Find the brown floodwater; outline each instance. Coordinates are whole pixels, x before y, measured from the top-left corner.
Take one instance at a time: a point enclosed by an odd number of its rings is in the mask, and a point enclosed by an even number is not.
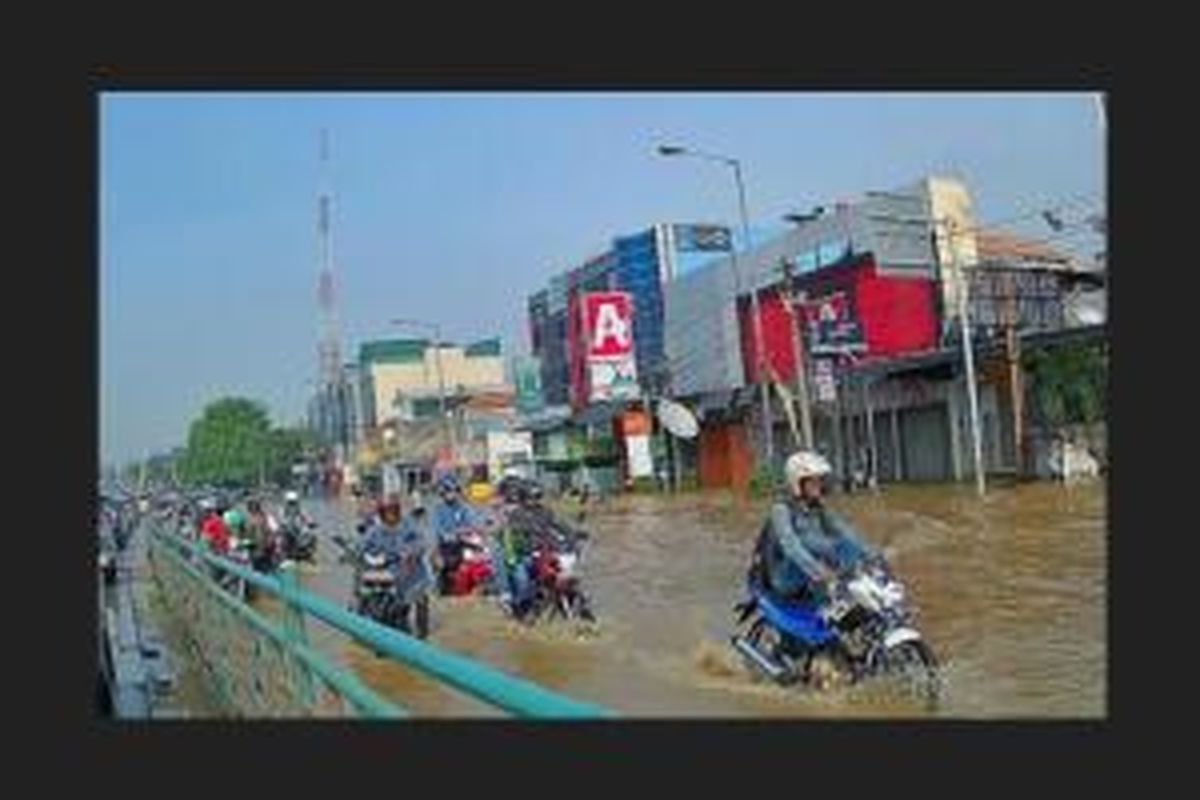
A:
[[[734,603],[741,599],[747,559],[766,507],[763,500],[740,505],[727,493],[620,497],[591,513],[585,526],[593,533],[583,560],[584,580],[600,624],[584,631],[563,624],[531,629],[511,624],[488,598],[434,599],[431,642],[574,697],[600,704],[625,717],[1104,717],[1107,712],[1106,494],[1103,483],[1068,485],[1037,483],[992,487],[982,501],[971,486],[886,486],[880,492],[833,496],[829,504],[852,520],[867,539],[882,546],[908,590],[917,623],[942,662],[943,689],[940,704],[932,711],[869,683],[818,693],[757,682],[728,644]],[[419,716],[500,716],[485,704],[369,652],[318,622],[311,622],[309,635],[315,644],[355,670],[372,687]],[[305,585],[342,603],[350,602],[350,567],[336,563],[336,546],[322,542],[317,565],[304,569]],[[324,537],[336,530],[354,536],[350,503],[313,504]]]

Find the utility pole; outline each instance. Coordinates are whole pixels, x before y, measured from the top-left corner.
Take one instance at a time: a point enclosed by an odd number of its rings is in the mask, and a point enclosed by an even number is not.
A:
[[[774,440],[766,373],[767,359],[763,337],[758,291],[751,280],[750,295],[750,312],[752,316],[751,328],[756,352],[757,378],[762,408],[762,422],[766,461],[770,467],[774,461]],[[733,169],[738,195],[739,209],[747,253],[751,252],[751,237],[740,160],[731,157],[703,152],[684,147],[663,145],[658,147],[658,154],[665,156],[688,155],[723,163]],[[738,251],[735,243],[731,250],[731,262],[734,280],[735,316],[737,309],[737,299],[741,294],[742,287]]]
[[[751,300],[750,310],[753,317],[753,334],[755,342],[757,361],[756,373],[759,381],[767,466],[773,467],[775,454],[773,428],[770,409],[766,370],[768,360],[765,341],[762,330],[762,320],[757,288],[751,278],[750,294]],[[751,236],[746,205],[744,186],[739,161],[732,159],[739,199],[739,206],[746,252],[751,253]],[[732,255],[736,258],[738,249],[734,246]]]
[[[861,383],[863,412],[865,417],[869,447],[870,461],[869,482],[872,489],[878,490],[878,451],[876,439],[873,410],[870,398],[869,385],[870,381],[867,376],[863,374]]]
[[[785,279],[785,307],[792,321],[794,334],[793,344],[797,389],[797,398],[800,409],[802,438],[802,448],[812,450],[814,446],[811,415],[811,409],[807,381],[808,362],[805,341],[803,319],[796,305],[804,300],[803,295],[797,296],[793,284],[794,262],[784,257],[781,261],[781,266]]]
[[[1017,332],[1018,318],[1014,275],[1010,273],[1006,277],[1006,346],[1005,350],[1008,364],[1010,396],[1013,421],[1014,455],[1018,476],[1024,475],[1025,465],[1023,413],[1023,383],[1020,359],[1020,344]]]
[[[959,264],[955,244],[955,224],[953,219],[946,219],[947,243],[952,269],[957,281],[958,310],[962,339],[963,352],[973,439],[974,463],[978,495],[984,496],[986,488],[983,461],[977,390],[970,326],[968,316],[968,282],[963,269]]]

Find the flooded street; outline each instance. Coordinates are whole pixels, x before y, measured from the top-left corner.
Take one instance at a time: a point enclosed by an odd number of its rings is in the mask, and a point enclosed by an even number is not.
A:
[[[889,486],[878,494],[835,495],[829,504],[846,515],[870,541],[883,546],[899,577],[907,584],[918,625],[943,663],[943,700],[933,713],[867,685],[816,695],[756,682],[728,645],[733,604],[741,598],[747,561],[766,507],[762,500],[738,508],[729,493],[621,497],[591,514],[585,526],[593,534],[583,561],[584,583],[601,624],[593,634],[579,635],[566,627],[524,628],[509,622],[489,599],[434,600],[432,642],[574,697],[602,704],[622,716],[799,717],[1099,717],[1106,716],[1107,566],[1106,498],[1103,482],[1072,487],[1037,482],[1011,488],[993,487],[981,502],[970,486]],[[500,716],[483,704],[367,652],[314,621],[309,630],[313,642],[355,668],[367,683],[420,716]],[[308,587],[345,604],[350,601],[351,568],[336,563],[336,545],[322,541],[318,565],[303,573]],[[324,538],[336,531],[354,536],[349,503],[310,503]]]

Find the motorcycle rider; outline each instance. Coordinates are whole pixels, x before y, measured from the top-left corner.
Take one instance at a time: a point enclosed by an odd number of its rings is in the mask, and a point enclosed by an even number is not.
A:
[[[200,535],[213,551],[219,554],[228,554],[230,543],[230,532],[223,519],[223,513],[227,510],[213,500],[207,500],[202,504],[203,514],[200,523]]]
[[[503,535],[505,562],[509,566],[508,575],[512,589],[512,612],[519,619],[525,615],[533,598],[535,562],[534,551],[546,554],[552,553],[564,543],[573,545],[576,539],[586,535],[561,521],[543,503],[544,492],[538,483],[530,481],[524,483],[515,494],[516,503],[508,515],[508,522]]]
[[[356,515],[358,519],[357,527],[358,533],[364,533],[370,529],[375,523],[376,519],[376,510],[380,501],[369,491],[361,491],[357,504]]]
[[[316,523],[301,509],[299,493],[294,490],[288,490],[285,494],[285,500],[280,522],[280,527],[284,534],[289,540],[289,544],[294,546],[303,531]],[[285,547],[285,551],[291,550]]]
[[[303,510],[300,505],[300,498],[298,492],[294,490],[288,490],[285,494],[284,501],[285,499],[282,515],[282,522],[285,524],[295,524],[302,527],[312,524],[312,520]]]
[[[222,520],[230,534],[241,539],[245,534],[246,517],[238,508],[228,508],[222,515]]]
[[[798,451],[789,457],[784,467],[788,493],[786,498],[773,504],[756,545],[751,571],[771,594],[781,599],[810,599],[824,605],[835,590],[839,576],[859,562],[879,558],[878,554],[857,535],[846,521],[824,506],[822,479],[832,471],[826,459],[814,451]]]
[[[256,498],[248,502],[247,507],[248,513],[247,532],[253,544],[255,565],[256,569],[263,571],[275,561],[276,538],[279,526],[273,515],[266,512],[262,506],[261,501]]]
[[[426,593],[433,583],[433,574],[430,559],[431,546],[424,527],[409,517],[403,517],[400,498],[396,495],[389,495],[380,501],[377,513],[377,521],[359,541],[355,550],[358,557],[367,552],[383,553],[388,559],[388,567],[396,578],[397,593],[405,605],[415,598],[420,598],[410,606],[416,609],[418,633],[427,631],[428,613]],[[402,630],[411,631],[407,613],[399,622]]]
[[[433,507],[432,524],[438,543],[440,572],[446,581],[461,561],[461,545],[458,537],[465,529],[478,526],[481,521],[478,516],[463,498],[461,485],[454,473],[446,473],[438,480],[437,487],[439,498]],[[442,587],[448,591],[448,586]]]

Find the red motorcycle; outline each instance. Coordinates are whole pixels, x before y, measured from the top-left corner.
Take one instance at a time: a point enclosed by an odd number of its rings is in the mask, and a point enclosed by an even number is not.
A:
[[[589,601],[580,584],[579,566],[582,559],[583,544],[587,536],[581,532],[572,541],[562,537],[555,537],[554,541],[543,540],[533,552],[532,573],[534,588],[532,600],[527,617],[531,620],[560,616],[567,620],[580,619],[587,621],[596,620]]]
[[[500,517],[492,515],[485,518],[482,529],[470,528],[462,529],[452,544],[442,546],[442,564],[440,580],[440,593],[444,596],[461,596],[479,593],[491,585],[494,575],[493,561],[488,544],[488,536],[496,531],[502,521]]]
[[[491,557],[483,536],[477,532],[472,531],[459,536],[460,554],[459,562],[450,577],[449,596],[463,596],[473,594],[482,587],[488,586],[493,576],[493,569]]]

